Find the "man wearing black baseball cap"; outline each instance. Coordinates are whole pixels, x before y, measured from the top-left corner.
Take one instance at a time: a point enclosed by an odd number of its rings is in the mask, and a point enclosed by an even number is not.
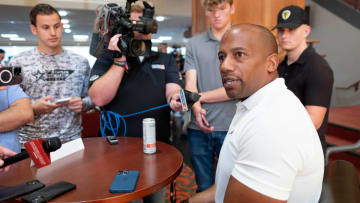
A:
[[[325,132],[328,121],[328,113],[332,91],[333,83],[333,72],[327,62],[317,53],[315,51],[312,46],[308,46],[307,42],[307,38],[311,31],[307,14],[301,7],[291,5],[284,8],[278,13],[278,24],[272,29],[277,29],[278,33],[277,37],[281,48],[287,52],[285,59],[280,64],[278,68],[279,76],[284,78],[287,86],[299,99],[305,107],[309,114],[318,132],[323,148],[324,154],[326,150]]]

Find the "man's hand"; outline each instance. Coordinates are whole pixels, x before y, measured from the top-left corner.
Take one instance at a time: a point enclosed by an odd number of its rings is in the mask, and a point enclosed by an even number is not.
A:
[[[170,98],[170,101],[168,102],[170,106],[171,109],[175,112],[181,111],[182,110],[182,106],[180,100],[179,102],[180,96],[180,94],[178,93],[173,94]]]
[[[113,36],[110,40],[108,47],[109,50],[117,51],[121,51],[118,46],[117,43],[118,45],[119,37],[120,39],[122,35],[121,34],[117,34]]]
[[[200,102],[198,102],[194,104],[192,110],[193,108],[193,112],[196,118],[196,121],[197,125],[200,129],[202,131],[205,133],[212,133],[214,131],[214,127],[209,124],[206,118],[206,110],[202,108]]]
[[[121,34],[117,34],[113,36],[110,40],[108,47],[109,50],[117,51],[121,52],[121,51],[118,46],[119,38],[121,38],[122,35]],[[120,58],[114,58],[114,60],[119,61],[126,61],[126,59],[125,55],[121,55],[123,56]]]
[[[47,96],[39,99],[32,103],[33,109],[35,113],[45,114],[49,114],[53,112],[52,111],[61,106],[63,105],[59,104],[54,104],[50,102],[54,101],[54,98],[50,97],[51,96]]]
[[[67,109],[68,107],[71,111],[76,112],[81,112],[82,110],[83,102],[81,98],[79,97],[71,97],[71,99],[67,105]]]
[[[16,154],[16,153],[0,145],[0,165],[1,167],[4,163],[4,161],[3,160],[11,156],[17,155]],[[10,166],[10,165],[6,167],[4,168],[6,169],[0,169],[0,172],[4,170],[7,171],[9,170]]]

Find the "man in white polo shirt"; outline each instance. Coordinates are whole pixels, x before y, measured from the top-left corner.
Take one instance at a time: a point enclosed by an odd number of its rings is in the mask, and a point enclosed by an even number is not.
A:
[[[233,25],[222,39],[218,55],[220,62],[220,69],[225,90],[230,98],[239,99],[236,112],[221,150],[216,175],[216,185],[191,199],[189,202],[230,202],[242,203],[249,202],[255,203],[259,202],[273,203],[290,202],[313,203],[318,202],[321,193],[324,165],[323,154],[320,141],[315,128],[305,108],[293,93],[287,89],[282,78],[278,78],[277,70],[278,60],[276,40],[270,31],[262,26],[246,24]]]

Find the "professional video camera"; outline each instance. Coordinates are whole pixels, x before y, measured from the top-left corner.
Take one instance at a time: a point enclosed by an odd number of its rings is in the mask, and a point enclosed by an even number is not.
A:
[[[151,51],[151,40],[135,38],[133,31],[137,31],[144,34],[155,33],[157,32],[157,21],[153,20],[154,12],[154,8],[146,2],[142,1],[144,6],[143,15],[140,20],[130,20],[131,4],[139,0],[127,0],[125,9],[117,4],[113,3],[109,3],[97,9],[97,17],[95,23],[95,29],[92,38],[90,48],[90,54],[98,58],[107,48],[110,38],[116,34],[122,34],[122,37],[119,39],[118,46],[121,51],[121,53],[127,56],[148,56]],[[120,57],[118,53],[116,57]]]
[[[4,67],[0,68],[0,86],[4,86],[20,84],[22,81],[21,71],[21,67]]]

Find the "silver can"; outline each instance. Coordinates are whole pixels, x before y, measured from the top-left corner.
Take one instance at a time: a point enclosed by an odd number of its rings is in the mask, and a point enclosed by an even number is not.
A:
[[[142,123],[143,125],[143,147],[144,153],[148,154],[152,154],[156,152],[156,132],[155,119],[153,118],[144,118]]]

